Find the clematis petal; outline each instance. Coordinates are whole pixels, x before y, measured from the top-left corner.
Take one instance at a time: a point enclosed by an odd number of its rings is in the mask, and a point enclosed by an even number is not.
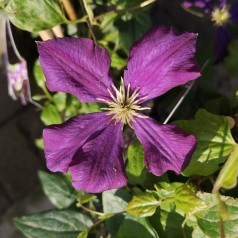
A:
[[[104,113],[90,113],[92,114],[80,115],[73,117],[62,124],[58,125],[51,125],[45,128],[43,132],[43,138],[45,155],[48,169],[54,172],[58,171],[62,172],[66,172],[70,163],[76,152],[86,141],[95,137],[103,131],[107,127],[107,123],[110,118]]]
[[[71,173],[73,181],[73,186],[77,189],[81,189],[87,192],[98,193],[106,190],[118,188],[123,186],[127,183],[127,179],[124,170],[124,163],[122,154],[123,146],[122,126],[120,122],[115,125],[114,123],[110,123],[101,133],[87,141],[75,154],[69,169]]]
[[[176,33],[171,29],[164,27],[160,27],[154,29],[149,32],[133,46],[130,52],[127,69],[124,73],[125,83],[127,86],[130,82],[132,91],[139,87],[139,96],[143,97],[146,96],[146,100],[156,97],[163,94],[173,87],[183,84],[200,76],[199,69],[195,61],[195,44],[197,35],[192,33],[186,33],[180,34]]]
[[[230,43],[231,39],[230,33],[227,27],[225,26],[221,27],[219,27],[216,29],[215,40],[215,63],[217,63],[221,62],[228,53],[228,44]]]
[[[144,156],[145,163],[149,171],[158,176],[162,175],[164,173],[169,170],[175,171],[179,175],[186,166],[194,149],[196,141],[194,135],[188,135],[181,131],[177,126],[173,125],[161,125],[151,118],[136,118],[136,122],[131,122],[139,141],[143,144],[144,148],[145,158]]]
[[[232,21],[237,25],[238,25],[238,3],[235,3],[231,5],[230,12]]]
[[[106,50],[107,49],[102,49],[94,45],[93,40],[81,38],[57,38],[59,39],[50,40],[43,42],[38,42],[39,59],[44,73],[46,77],[46,84],[49,90],[54,91],[60,91],[70,93],[78,97],[83,102],[93,102],[97,101],[96,98],[110,99],[110,96],[107,90],[108,87],[112,91],[112,80],[109,75],[110,61],[110,57]]]

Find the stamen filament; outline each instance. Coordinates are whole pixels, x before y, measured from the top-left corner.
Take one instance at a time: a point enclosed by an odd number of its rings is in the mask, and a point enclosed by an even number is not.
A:
[[[101,101],[109,105],[108,106],[107,108],[101,108],[102,110],[109,111],[105,114],[109,115],[113,115],[108,122],[108,124],[112,122],[113,120],[116,125],[121,119],[122,124],[128,124],[132,129],[133,127],[130,121],[136,122],[135,116],[136,117],[143,118],[147,118],[149,117],[138,113],[137,111],[141,111],[151,109],[150,107],[141,107],[138,103],[146,98],[146,97],[137,98],[139,97],[139,88],[136,88],[132,94],[130,96],[130,91],[131,87],[130,82],[127,87],[126,89],[124,83],[123,79],[122,78],[121,85],[118,90],[114,85],[112,86],[115,92],[115,94],[112,93],[110,89],[107,89],[108,92],[112,100],[108,100],[100,98],[97,98],[97,100]]]

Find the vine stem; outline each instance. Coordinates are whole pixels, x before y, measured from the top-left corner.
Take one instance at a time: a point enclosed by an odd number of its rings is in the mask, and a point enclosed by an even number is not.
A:
[[[103,222],[107,219],[112,217],[113,216],[115,215],[113,214],[108,214],[108,216],[106,216],[102,218],[101,218],[90,227],[88,228],[88,232],[98,225]]]
[[[104,216],[106,214],[99,212],[95,211],[88,208],[81,204],[80,203],[80,207],[84,210],[90,213],[100,216]]]
[[[98,46],[100,45],[98,43],[96,37],[93,31],[92,26],[91,20],[89,14],[87,10],[87,4],[85,0],[79,0],[81,8],[82,8],[82,10],[87,17],[86,20],[87,25],[90,33],[93,39],[95,45]]]

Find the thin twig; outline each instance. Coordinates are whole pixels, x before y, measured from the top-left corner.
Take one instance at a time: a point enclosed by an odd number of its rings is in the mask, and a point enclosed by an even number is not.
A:
[[[189,85],[189,86],[179,100],[175,106],[166,119],[163,123],[163,124],[167,124],[168,122],[174,114],[175,112],[184,100],[185,98],[192,88],[195,82],[196,81],[192,81]],[[209,62],[209,60],[206,60],[206,61],[203,65],[201,69],[201,72],[205,69]]]
[[[20,54],[16,46],[12,32],[10,24],[10,20],[9,22],[8,18],[6,22],[8,33],[9,38],[14,52],[19,61],[25,61]]]
[[[104,216],[106,214],[99,212],[95,211],[88,208],[81,204],[79,204],[79,208],[80,207],[84,210],[90,213],[100,216]]]
[[[99,45],[96,38],[95,34],[94,34],[92,26],[89,15],[87,11],[86,4],[88,4],[84,1],[86,0],[79,0],[80,4],[81,7],[84,14],[88,16],[86,19],[86,21],[90,34],[92,37],[95,45],[98,46],[99,46]]]

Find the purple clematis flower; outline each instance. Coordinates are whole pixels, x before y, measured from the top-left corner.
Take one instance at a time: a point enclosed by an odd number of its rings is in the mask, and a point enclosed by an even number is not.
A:
[[[183,3],[183,7],[188,8],[192,7],[196,7],[202,9],[205,13],[210,15],[211,19],[216,27],[215,40],[215,62],[217,63],[221,61],[228,53],[227,47],[231,40],[231,37],[230,32],[228,26],[231,21],[237,25],[238,25],[238,3],[236,3],[229,5],[227,0],[185,0]]]
[[[195,139],[193,135],[187,135],[174,125],[161,125],[151,118],[140,113],[141,110],[149,109],[140,105],[148,100],[161,95],[174,87],[195,79],[200,76],[199,69],[195,61],[195,44],[197,35],[192,33],[177,34],[171,29],[160,27],[149,32],[133,46],[130,52],[127,68],[124,72],[124,79],[119,89],[115,88],[109,74],[110,58],[106,50],[95,46],[91,39],[63,38],[38,43],[38,49],[40,56],[40,60],[46,79],[47,88],[52,91],[60,91],[70,93],[76,96],[83,102],[98,102],[108,104],[108,108],[101,108],[107,111],[76,116],[59,125],[51,125],[44,129],[43,136],[47,166],[51,171],[71,172],[74,187],[89,192],[99,192],[123,186],[128,182],[124,171],[123,148],[123,136],[122,131],[123,125],[127,124],[133,128],[138,138],[143,145],[145,153],[144,158],[146,166],[150,172],[158,176],[169,170],[175,171],[179,175],[188,162],[195,145]]]

